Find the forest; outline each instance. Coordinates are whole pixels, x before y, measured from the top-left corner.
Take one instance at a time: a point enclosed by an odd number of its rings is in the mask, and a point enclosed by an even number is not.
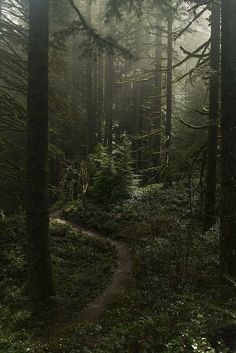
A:
[[[0,0],[0,353],[236,353],[236,0]]]

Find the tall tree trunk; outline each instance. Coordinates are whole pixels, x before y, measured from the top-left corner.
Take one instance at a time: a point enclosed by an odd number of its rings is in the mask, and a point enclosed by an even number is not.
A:
[[[113,133],[113,55],[111,51],[106,52],[105,67],[105,113],[106,125],[105,140],[105,144],[108,148],[108,152],[111,154],[112,153]]]
[[[98,138],[98,105],[99,93],[98,89],[99,79],[98,73],[99,73],[98,53],[96,53],[96,56],[94,60],[93,81],[93,98],[94,110],[95,132],[94,130],[96,142],[97,144]]]
[[[154,127],[156,131],[154,138],[154,148],[153,167],[157,167],[161,165],[161,138],[162,116],[162,27],[161,29],[162,21],[162,16],[159,12],[156,17],[156,52],[155,75],[155,83],[156,95],[155,114]],[[157,11],[161,11],[158,8]]]
[[[27,196],[27,223],[28,245],[28,276],[29,292],[32,304],[35,309],[48,302],[55,293],[53,282],[50,259],[48,229],[49,222],[48,199],[48,24],[49,0],[30,0],[29,7],[30,19],[29,42],[29,67],[28,90],[28,120],[27,131],[28,135],[27,154],[27,180],[26,184]]]
[[[97,104],[96,108],[97,112],[97,141],[98,143],[102,143],[102,125],[103,121],[102,117],[104,105],[104,56],[103,52],[99,51],[98,50],[97,59]],[[101,1],[99,5],[98,20],[99,18],[98,32],[101,33],[102,31],[102,5]]]
[[[86,66],[87,82],[87,153],[89,154],[93,153],[95,145],[96,145],[96,116],[94,107],[93,92],[93,75],[92,54],[92,41],[89,42],[87,62]],[[91,0],[87,0],[87,20],[90,25],[91,23]]]
[[[137,81],[134,87],[136,87],[135,94],[136,95],[135,102],[135,107],[137,123],[137,135],[138,137],[142,137],[143,132],[144,128],[144,118],[142,110],[143,97],[142,86],[142,82]],[[140,175],[143,167],[143,142],[141,138],[137,140],[137,173]]]
[[[219,89],[220,51],[220,3],[217,1],[212,3],[211,28],[211,60],[210,67],[211,71],[210,82],[210,116],[209,121],[210,125],[208,133],[208,157],[207,172],[206,191],[205,208],[204,231],[208,230],[215,224],[216,220],[216,192],[217,170],[217,122],[219,114]]]
[[[2,12],[4,4],[4,0],[0,0],[0,34],[2,35],[1,31],[2,33]]]
[[[143,101],[142,92],[142,82],[137,75],[136,82],[133,82],[133,109],[135,121],[135,125],[134,126],[135,130],[135,134],[138,138],[135,145],[136,151],[136,168],[137,174],[140,174],[142,169],[143,150],[143,142],[141,138],[143,133],[144,121],[142,111],[142,105]],[[135,54],[138,59],[140,55],[141,45],[141,38],[143,38],[142,24],[139,18],[135,25]]]
[[[171,9],[167,19],[168,25],[168,32],[167,55],[167,99],[166,122],[166,142],[165,146],[166,150],[166,175],[165,182],[166,186],[168,186],[172,184],[171,168],[170,153],[171,142],[172,126],[172,78],[173,74],[172,74],[173,52],[173,38],[172,34],[173,30],[173,15]]]
[[[231,275],[236,275],[236,43],[236,0],[223,0],[222,3],[222,187],[221,210],[221,265],[224,272]]]
[[[78,108],[78,87],[77,83],[78,77],[78,64],[76,54],[76,40],[78,39],[75,33],[72,38],[72,90],[71,94],[72,102],[72,117],[73,123],[72,125],[73,129],[72,133],[73,139],[73,160],[74,162],[78,162],[79,156],[79,129]]]
[[[100,53],[98,55],[98,92],[97,111],[97,139],[98,143],[102,143],[102,118],[104,99],[104,80],[103,59],[103,55],[104,54]]]

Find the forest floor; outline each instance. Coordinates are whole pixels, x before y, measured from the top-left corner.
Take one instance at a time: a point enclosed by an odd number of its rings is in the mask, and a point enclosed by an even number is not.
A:
[[[184,184],[179,184],[167,190],[158,185],[140,188],[127,200],[114,204],[97,204],[91,199],[86,200],[86,207],[78,200],[63,204],[63,212],[57,211],[53,213],[49,231],[53,270],[57,294],[57,312],[44,316],[41,322],[35,322],[28,307],[26,291],[25,230],[24,218],[2,219],[0,226],[0,266],[2,275],[0,283],[0,353],[180,353],[232,353],[236,347],[236,306],[235,302],[236,290],[235,280],[226,278],[224,282],[220,276],[218,255],[219,243],[219,229],[217,225],[204,235],[201,229],[201,203],[197,194],[189,201],[189,193]]]
[[[27,276],[25,255],[26,251],[25,220],[23,215],[19,215],[0,219],[0,249],[1,253],[0,260],[0,353],[12,353],[41,352],[48,351],[48,346],[55,346],[55,349],[59,349],[64,337],[58,337],[52,345],[49,338],[65,329],[70,331],[82,333],[87,324],[80,325],[73,331],[73,325],[84,308],[94,301],[109,285],[117,266],[117,250],[108,239],[87,236],[77,228],[69,226],[66,222],[51,220],[49,229],[52,264],[57,295],[55,299],[57,303],[56,307],[37,317],[32,316],[28,303],[26,280]],[[71,333],[64,332],[66,337],[70,337]]]
[[[236,333],[235,306],[234,302],[236,286],[227,279],[224,283],[220,276],[218,254],[219,229],[217,225],[206,234],[201,231],[201,212],[202,208],[198,194],[192,196],[191,203],[188,190],[184,184],[177,185],[169,189],[163,189],[160,184],[137,189],[136,193],[128,200],[114,205],[105,205],[97,204],[92,200],[87,200],[86,207],[79,201],[72,202],[65,206],[63,212],[63,217],[74,223],[96,230],[108,238],[123,241],[128,244],[132,261],[131,281],[126,291],[111,304],[99,319],[95,326],[91,327],[78,337],[78,330],[65,341],[61,350],[52,350],[53,353],[155,353],[232,353],[236,347],[234,338]],[[87,346],[85,337],[92,334],[96,337],[93,344]]]
[[[46,341],[48,342],[62,338],[66,331],[73,329],[79,323],[83,323],[87,324],[96,322],[105,312],[115,299],[125,288],[130,278],[131,267],[131,263],[128,246],[123,242],[112,240],[108,240],[117,252],[117,266],[112,276],[110,283],[106,287],[103,292],[99,295],[91,302],[75,317],[70,320],[65,322],[60,326],[57,325],[55,330],[51,326],[50,336],[47,335]],[[63,219],[61,210],[57,210],[51,213],[50,218],[54,220],[68,225],[76,231],[80,231],[85,236],[100,241],[107,241],[107,238],[96,232],[87,229],[67,220]]]

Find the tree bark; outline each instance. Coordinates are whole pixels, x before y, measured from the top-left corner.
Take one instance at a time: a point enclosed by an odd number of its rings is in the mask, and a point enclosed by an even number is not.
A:
[[[78,162],[79,158],[79,127],[78,106],[78,83],[77,85],[78,77],[78,61],[76,57],[76,40],[78,40],[75,33],[72,38],[72,89],[71,93],[72,103],[72,118],[73,122],[72,126],[73,130],[72,132],[73,140],[73,160],[74,162]]]
[[[217,171],[217,124],[219,113],[219,87],[220,53],[220,5],[218,1],[212,3],[211,26],[211,49],[210,68],[211,72],[210,81],[210,98],[209,107],[210,113],[209,122],[210,126],[208,132],[208,157],[207,170],[206,189],[205,208],[204,231],[208,230],[216,223],[216,193]]]
[[[105,144],[108,148],[108,152],[111,154],[112,153],[113,133],[113,55],[111,51],[106,52],[105,67],[105,113],[106,125],[105,140]]]
[[[97,111],[97,141],[98,143],[102,143],[102,118],[104,99],[104,93],[103,95],[104,89],[104,79],[103,60],[103,55],[104,54],[100,53],[98,55],[98,92]]]
[[[87,81],[87,153],[88,155],[94,152],[94,148],[96,145],[96,115],[93,97],[93,78],[92,47],[92,43],[91,39],[88,45],[88,54],[86,67]],[[90,25],[91,23],[91,0],[87,0],[87,20]]]
[[[142,82],[138,82],[134,85],[135,99],[135,105],[134,107],[136,116],[137,124],[137,130],[136,132],[138,137],[141,137],[143,133],[144,127],[144,118],[142,110],[143,97],[142,86]],[[141,173],[143,166],[143,143],[142,139],[138,139],[137,144],[137,174],[141,174]]]
[[[221,207],[221,234],[220,238],[221,246],[221,266],[224,273],[236,276],[236,44],[236,0],[223,0],[222,3],[222,86],[222,184]]]
[[[103,52],[99,51],[98,50],[97,59],[97,108],[96,106],[97,114],[97,141],[100,145],[102,142],[102,128],[103,120],[104,100],[104,56]],[[99,11],[98,15],[99,21],[98,32],[101,33],[102,31],[102,3],[100,3],[99,6]]]
[[[167,99],[166,122],[166,142],[165,146],[166,150],[166,170],[165,185],[168,186],[172,184],[171,168],[170,155],[171,140],[172,130],[172,79],[173,75],[172,71],[173,55],[173,39],[172,35],[173,29],[173,15],[171,11],[171,9],[167,19],[168,25],[168,30],[167,57]]]
[[[154,138],[154,148],[153,167],[157,167],[161,165],[161,138],[162,116],[162,27],[161,29],[162,21],[162,17],[160,13],[158,13],[156,19],[157,23],[156,24],[156,53],[155,76],[155,83],[156,95],[155,114],[154,127],[157,131]],[[159,9],[156,10],[159,11]]]
[[[34,310],[49,302],[55,294],[50,259],[48,230],[49,222],[48,199],[48,17],[49,5],[48,0],[31,0],[29,4],[29,19],[30,25],[29,34],[28,101],[28,113],[27,132],[28,136],[27,151],[27,179],[26,183],[27,197],[27,224],[28,246],[28,281],[30,297]]]

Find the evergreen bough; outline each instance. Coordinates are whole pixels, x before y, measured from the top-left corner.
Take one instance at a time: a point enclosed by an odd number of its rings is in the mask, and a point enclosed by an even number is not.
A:
[[[92,196],[96,202],[104,204],[116,203],[129,197],[135,187],[138,183],[138,179],[133,172],[133,163],[130,150],[131,148],[131,144],[127,137],[124,134],[121,138],[121,142],[114,146],[112,154],[109,153],[106,147],[99,145],[96,153],[91,157],[95,164],[95,171],[93,179]]]

